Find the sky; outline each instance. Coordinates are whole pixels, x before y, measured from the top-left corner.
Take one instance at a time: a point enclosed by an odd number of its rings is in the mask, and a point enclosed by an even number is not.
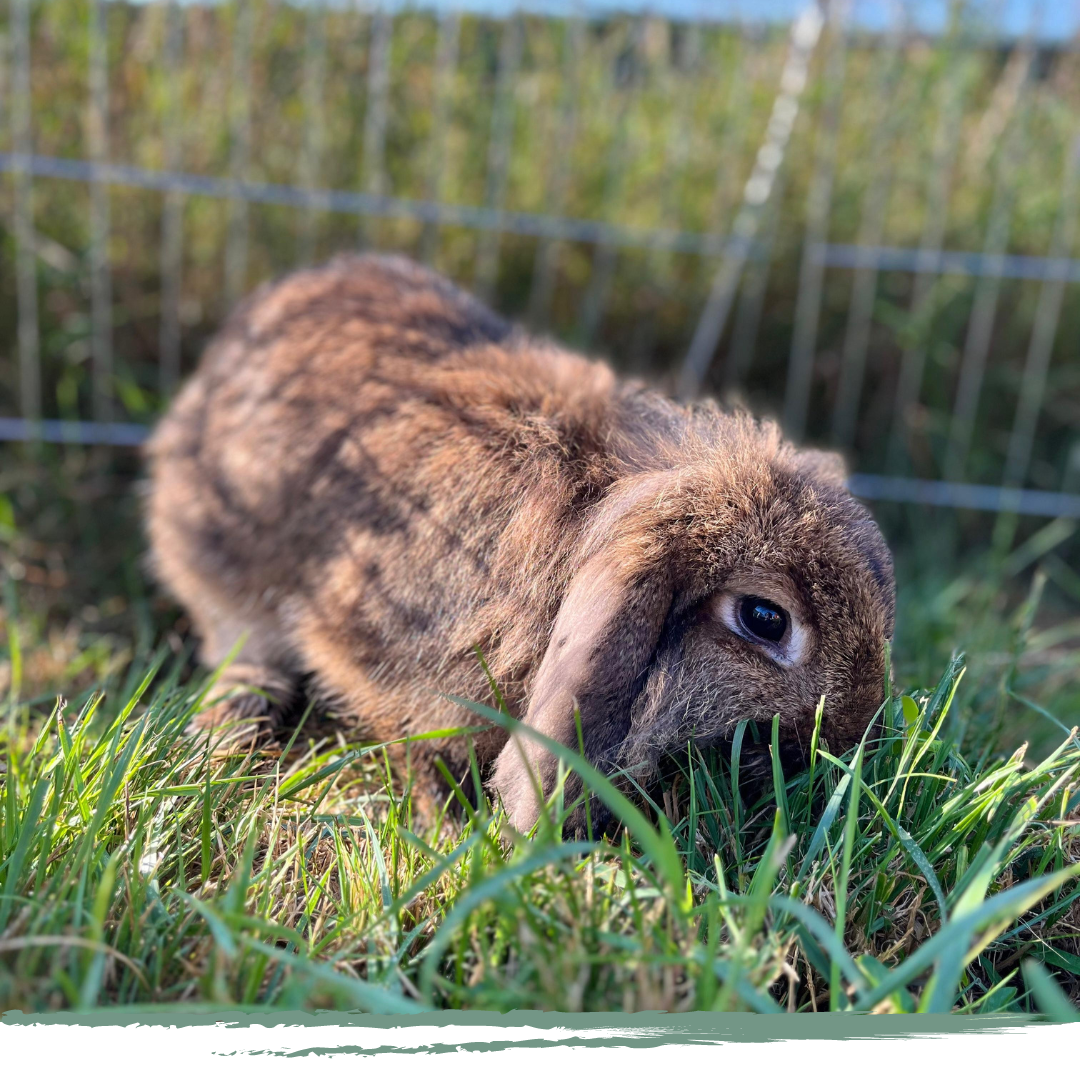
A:
[[[674,19],[733,21],[746,20],[789,22],[808,0],[381,0],[388,10],[454,10],[504,16],[518,8],[531,13],[563,16],[578,10],[591,16],[647,12]],[[1080,32],[1080,0],[967,0],[967,8],[978,23],[1001,38],[1012,39],[1033,32],[1040,41],[1064,41]],[[951,0],[902,0],[914,28],[927,33],[938,33],[946,26]],[[879,32],[890,27],[897,0],[853,0],[853,25]],[[299,6],[318,2],[334,8],[376,6],[380,0],[290,0]],[[179,0],[183,3],[212,3],[216,0]]]

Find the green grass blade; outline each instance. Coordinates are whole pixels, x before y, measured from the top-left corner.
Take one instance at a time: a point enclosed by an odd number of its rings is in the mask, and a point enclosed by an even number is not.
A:
[[[911,956],[891,971],[890,975],[875,987],[858,998],[854,1004],[857,1010],[870,1010],[893,992],[918,978],[947,951],[952,950],[958,941],[962,943],[966,954],[970,942],[978,932],[1005,918],[1015,918],[1073,877],[1080,875],[1080,863],[1059,872],[1019,884],[994,896],[966,915],[952,919],[937,933],[928,940]],[[946,979],[938,979],[938,1001],[952,1000],[951,992],[957,986],[955,981],[943,986]],[[958,981],[963,962],[958,969],[954,961],[952,973]]]
[[[33,842],[37,837],[45,796],[50,784],[49,778],[43,777],[35,784],[25,811],[17,821],[17,840],[13,851],[7,860],[2,879],[0,906],[0,932],[6,929],[10,914],[12,901],[18,893],[19,881],[24,862]],[[9,775],[6,782],[10,801],[14,803],[14,779]]]
[[[1048,1019],[1057,1023],[1080,1022],[1080,1011],[1075,1008],[1061,990],[1056,981],[1043,966],[1033,959],[1025,959],[1021,964],[1025,983],[1029,987],[1041,1013]]]
[[[582,757],[556,741],[497,711],[463,698],[451,697],[454,702],[504,727],[512,733],[518,733],[538,743],[571,768],[588,784],[590,788],[623,823],[652,860],[661,876],[680,898],[685,895],[686,883],[684,868],[665,819],[661,816],[659,826],[655,830],[633,803],[615,787],[607,777]]]

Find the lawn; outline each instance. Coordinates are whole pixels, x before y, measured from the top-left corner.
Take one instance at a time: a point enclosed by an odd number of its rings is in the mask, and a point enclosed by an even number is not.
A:
[[[608,835],[563,839],[559,795],[531,838],[513,836],[499,809],[453,794],[440,821],[418,823],[381,747],[357,743],[344,723],[310,708],[295,730],[227,757],[185,733],[186,721],[212,692],[212,676],[191,663],[191,642],[138,594],[82,608],[65,635],[32,602],[39,577],[34,544],[18,532],[8,522],[3,644],[4,715],[0,737],[0,1008],[35,1011],[130,1006],[341,1008],[386,1012],[443,1009],[1035,1012],[1073,1017],[1080,992],[1080,745],[1075,726],[1075,624],[1044,615],[1069,568],[1055,553],[1069,533],[1060,522],[1030,532],[1005,558],[966,556],[967,571],[943,588],[912,559],[900,560],[901,614],[895,668],[898,678],[938,663],[928,688],[890,686],[878,725],[854,751],[838,756],[817,742],[806,772],[782,776],[767,726],[740,725],[731,744],[673,759],[663,783],[629,801],[568,749],[559,754],[623,823]],[[513,724],[513,719],[480,705],[462,713],[462,725]],[[101,631],[112,609],[127,603],[132,633]],[[970,644],[970,659],[940,657],[948,639]],[[61,593],[95,585],[69,580]]]

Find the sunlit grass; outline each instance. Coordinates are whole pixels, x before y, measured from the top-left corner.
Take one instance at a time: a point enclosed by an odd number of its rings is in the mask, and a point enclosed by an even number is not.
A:
[[[554,819],[516,843],[497,810],[452,798],[441,822],[416,822],[407,793],[386,783],[386,756],[312,712],[296,732],[241,756],[219,758],[183,731],[209,679],[192,665],[178,614],[146,594],[138,570],[138,528],[120,500],[84,504],[80,486],[43,481],[13,454],[5,476],[12,510],[0,522],[3,592],[0,614],[0,1007],[30,1010],[122,1005],[389,1008],[431,1007],[586,1009],[858,1009],[1059,1010],[1062,996],[1080,999],[1080,906],[1074,874],[1080,853],[1076,743],[1068,733],[1080,716],[1080,639],[1072,635],[1080,598],[1069,545],[1072,523],[1053,522],[1022,534],[1009,551],[950,553],[932,518],[912,518],[898,561],[900,598],[894,667],[899,685],[858,757],[820,746],[807,770],[781,778],[773,767],[771,729],[743,726],[731,745],[670,761],[662,784],[636,795],[638,814],[607,792],[627,830],[565,843]],[[462,710],[462,724],[511,722]],[[951,651],[963,647],[967,660],[949,664]]]
[[[8,701],[0,814],[0,1007],[28,1011],[152,1004],[357,1008],[385,1012],[446,1008],[593,1010],[700,1009],[994,1012],[1015,1009],[1065,1016],[1080,973],[1080,744],[1074,731],[1039,764],[1025,765],[1022,751],[973,764],[942,736],[964,668],[957,659],[929,691],[889,695],[879,729],[841,758],[816,744],[807,771],[789,777],[752,765],[775,760],[775,733],[740,725],[732,746],[675,761],[662,791],[643,792],[634,804],[568,749],[557,754],[626,825],[604,837],[563,839],[561,788],[531,838],[514,837],[497,807],[453,797],[445,817],[422,828],[413,820],[408,794],[395,793],[381,748],[351,744],[310,712],[288,742],[222,758],[183,730],[210,684],[181,682],[182,663],[160,672],[161,655],[148,670],[129,670],[126,685],[50,709]],[[477,705],[471,722],[513,725],[512,719]]]

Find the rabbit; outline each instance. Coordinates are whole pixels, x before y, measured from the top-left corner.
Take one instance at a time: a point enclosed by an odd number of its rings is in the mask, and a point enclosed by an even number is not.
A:
[[[306,678],[319,700],[335,702],[365,738],[385,742],[480,722],[449,697],[493,703],[489,672],[507,710],[529,727],[576,751],[580,729],[585,757],[606,774],[647,784],[667,754],[729,741],[739,720],[778,721],[784,754],[806,751],[824,695],[821,735],[835,753],[861,740],[882,702],[896,599],[892,557],[870,513],[846,490],[841,457],[788,444],[775,423],[705,402],[683,405],[609,368],[514,327],[444,278],[402,257],[352,254],[261,287],[235,310],[154,432],[148,446],[147,527],[153,573],[190,615],[205,664],[218,667],[243,635],[243,645],[218,683],[228,694],[194,719],[202,730],[283,716]],[[531,739],[493,726],[472,742],[488,788],[521,834],[533,827],[557,778],[557,757]],[[459,779],[471,772],[467,738],[449,735],[402,744],[420,811],[448,794],[436,757]],[[581,793],[571,775],[564,794]]]

